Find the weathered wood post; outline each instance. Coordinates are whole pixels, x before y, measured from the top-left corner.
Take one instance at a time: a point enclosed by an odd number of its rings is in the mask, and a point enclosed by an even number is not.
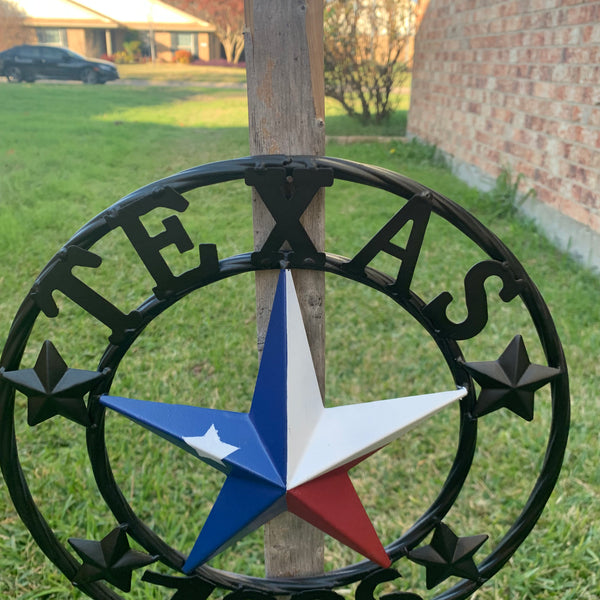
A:
[[[246,19],[245,48],[247,72],[250,142],[250,152],[255,155],[280,153],[285,154],[323,155],[325,148],[323,59],[323,0],[245,0]],[[288,512],[284,513],[265,526],[265,567],[267,576],[279,577],[315,574],[323,571],[323,533]],[[325,335],[324,312],[324,273],[315,271],[297,271],[293,274],[321,391],[324,392],[324,357]],[[277,279],[277,272],[256,272],[257,330],[259,357],[262,351]],[[304,214],[301,221],[319,251],[324,251],[324,194],[322,190]],[[261,247],[273,226],[273,219],[257,193],[253,190],[254,240],[256,250]]]

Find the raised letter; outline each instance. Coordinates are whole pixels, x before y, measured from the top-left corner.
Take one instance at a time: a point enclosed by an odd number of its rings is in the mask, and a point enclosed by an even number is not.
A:
[[[274,167],[265,169],[248,169],[245,174],[245,183],[255,188],[275,221],[275,225],[260,250],[252,255],[253,262],[260,264],[264,261],[279,260],[277,256],[283,244],[287,241],[294,255],[290,257],[291,261],[300,261],[309,258],[316,262],[324,263],[324,255],[318,252],[310,237],[300,222],[300,218],[305,211],[320,188],[333,185],[333,172],[329,169],[294,169],[291,176],[287,176],[285,168]]]
[[[402,261],[395,282],[389,286],[390,290],[402,296],[408,295],[427,226],[431,210],[428,204],[420,197],[414,197],[399,211],[385,225],[356,255],[352,260],[343,267],[346,271],[363,274],[365,268],[380,252],[384,252]],[[391,241],[398,232],[405,226],[408,221],[412,221],[412,225],[408,240],[404,249]]]
[[[74,266],[79,266],[95,268],[99,267],[102,261],[101,257],[77,246],[72,246],[63,251],[59,261],[36,282],[32,291],[32,295],[39,308],[49,317],[54,317],[58,315],[58,308],[52,296],[54,290],[60,291],[90,314],[112,330],[109,340],[116,344],[121,340],[126,332],[136,328],[141,323],[141,317],[139,313],[134,311],[126,315],[99,294],[73,275],[72,270]]]
[[[161,250],[173,244],[181,254],[192,249],[194,245],[178,217],[173,215],[163,220],[164,231],[151,238],[139,217],[158,207],[168,208],[181,212],[185,211],[189,204],[185,198],[169,187],[156,189],[144,202],[138,202],[120,209],[114,222],[122,228],[150,274],[157,284],[153,291],[157,298],[161,299],[176,291],[184,290],[196,279],[201,278],[218,270],[218,258],[215,244],[200,244],[200,265],[179,276],[174,275],[161,254]]]
[[[515,279],[505,263],[491,260],[487,260],[474,265],[468,272],[464,279],[465,297],[468,314],[466,319],[460,323],[453,323],[446,317],[446,309],[453,299],[452,295],[446,291],[440,294],[424,307],[423,312],[431,321],[436,331],[446,337],[457,340],[469,339],[477,335],[486,325],[488,318],[487,299],[485,289],[485,281],[492,276],[497,276],[502,279],[503,285],[499,295],[504,302],[508,302],[518,295],[521,287],[520,280]]]

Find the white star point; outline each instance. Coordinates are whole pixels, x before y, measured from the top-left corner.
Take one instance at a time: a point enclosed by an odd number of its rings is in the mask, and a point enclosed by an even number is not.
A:
[[[310,441],[293,472],[288,474],[288,490],[382,448],[443,408],[465,396],[467,392],[465,387],[450,391],[377,401],[362,404],[348,405],[324,409],[312,434]]]

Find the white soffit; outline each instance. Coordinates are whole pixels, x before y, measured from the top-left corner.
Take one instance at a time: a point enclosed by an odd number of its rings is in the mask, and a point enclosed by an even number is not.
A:
[[[193,24],[204,27],[210,27],[210,24],[156,0],[83,0],[78,3],[122,23],[134,23],[149,22],[178,25],[189,25]]]
[[[60,21],[71,20],[81,22],[87,21],[113,23],[112,19],[108,17],[88,9],[78,3],[73,3],[68,0],[13,0],[15,4],[23,10],[29,18],[35,19],[62,20]]]
[[[46,19],[54,21],[76,21],[80,23],[87,21],[129,24],[154,23],[167,26],[172,25],[175,29],[192,27],[203,30],[212,29],[210,23],[197,18],[157,0],[14,0],[16,5],[21,8],[31,19]]]

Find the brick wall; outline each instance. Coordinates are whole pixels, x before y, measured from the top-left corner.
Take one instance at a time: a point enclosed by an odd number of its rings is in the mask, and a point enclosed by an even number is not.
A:
[[[534,188],[539,202],[550,216],[556,212],[589,231],[600,233],[600,0],[431,0],[416,39],[411,102],[408,125],[409,133],[436,145],[454,158],[456,163],[469,166],[484,177],[495,178],[503,166],[509,166],[514,173],[524,173],[523,191]],[[562,242],[572,246],[573,239]]]

